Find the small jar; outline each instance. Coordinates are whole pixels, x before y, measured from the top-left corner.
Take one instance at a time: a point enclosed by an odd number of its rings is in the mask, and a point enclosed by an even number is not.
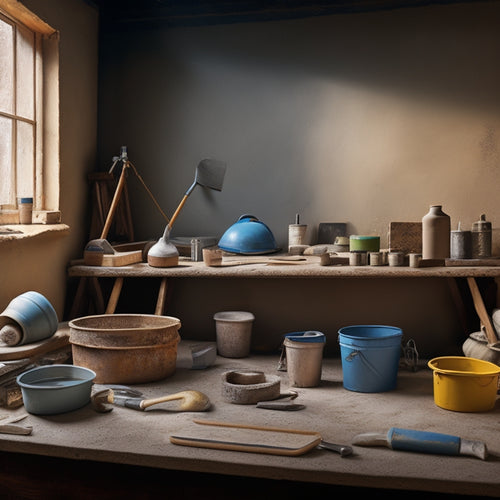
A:
[[[422,254],[420,253],[410,253],[409,256],[409,266],[413,268],[417,268],[420,266],[420,262],[422,259]]]
[[[349,262],[350,266],[363,266],[367,264],[367,253],[365,252],[359,252],[351,251],[349,257]]]
[[[29,197],[18,198],[19,210],[19,220],[20,224],[32,224],[32,220],[33,198]]]
[[[396,267],[403,266],[404,262],[404,256],[403,252],[389,252],[388,257],[389,266],[394,267]]]
[[[370,266],[380,266],[384,265],[382,252],[370,252],[369,255],[369,262]]]

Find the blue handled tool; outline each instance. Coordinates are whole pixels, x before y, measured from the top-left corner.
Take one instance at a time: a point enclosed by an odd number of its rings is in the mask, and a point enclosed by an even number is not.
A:
[[[477,457],[483,460],[487,458],[487,449],[486,444],[480,441],[463,439],[459,437],[450,435],[432,432],[406,429],[392,427],[386,434],[376,433],[366,433],[357,435],[353,439],[352,444],[362,446],[385,446],[391,449],[396,450],[411,451],[425,453],[449,455],[468,455]]]

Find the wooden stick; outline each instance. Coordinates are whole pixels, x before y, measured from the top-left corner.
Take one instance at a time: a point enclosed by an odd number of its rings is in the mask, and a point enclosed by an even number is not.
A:
[[[490,317],[485,307],[483,300],[476,282],[474,277],[467,277],[467,281],[471,292],[475,308],[481,322],[484,326],[489,345],[490,344],[494,344],[498,342],[498,338]]]
[[[123,188],[125,184],[125,178],[126,170],[128,167],[128,162],[123,164],[122,170],[117,187],[112,201],[110,209],[107,216],[106,222],[102,231],[100,238],[102,239],[106,239],[110,229],[118,204]]]

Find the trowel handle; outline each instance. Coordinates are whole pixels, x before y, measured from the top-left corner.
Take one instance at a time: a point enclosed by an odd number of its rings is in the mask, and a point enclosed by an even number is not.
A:
[[[175,400],[181,399],[185,398],[183,393],[175,393],[177,394],[173,394],[149,399],[143,399],[140,403],[140,408],[145,409],[151,406],[158,404]]]
[[[486,444],[483,441],[462,439],[456,436],[438,433],[414,430],[395,428],[391,428],[387,435],[387,440],[392,449],[449,455],[465,455],[474,456],[483,460],[487,459],[488,453]]]
[[[189,195],[187,192],[182,199],[179,205],[176,210],[172,216],[168,225],[169,228],[171,228],[178,215],[180,211],[183,207]]]
[[[389,444],[392,449],[397,450],[412,451],[426,453],[453,455],[460,455],[460,437],[445,434],[423,431],[397,428],[393,427],[388,431],[387,438]]]

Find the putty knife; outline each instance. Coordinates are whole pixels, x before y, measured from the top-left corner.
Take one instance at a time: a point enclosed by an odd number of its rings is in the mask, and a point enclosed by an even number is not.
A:
[[[412,451],[424,453],[451,455],[468,455],[477,457],[483,460],[487,458],[487,449],[486,444],[480,441],[462,439],[459,437],[445,434],[423,431],[398,428],[392,427],[386,434],[376,433],[366,433],[357,435],[353,439],[352,444],[362,446],[385,446],[391,449],[396,450]]]

